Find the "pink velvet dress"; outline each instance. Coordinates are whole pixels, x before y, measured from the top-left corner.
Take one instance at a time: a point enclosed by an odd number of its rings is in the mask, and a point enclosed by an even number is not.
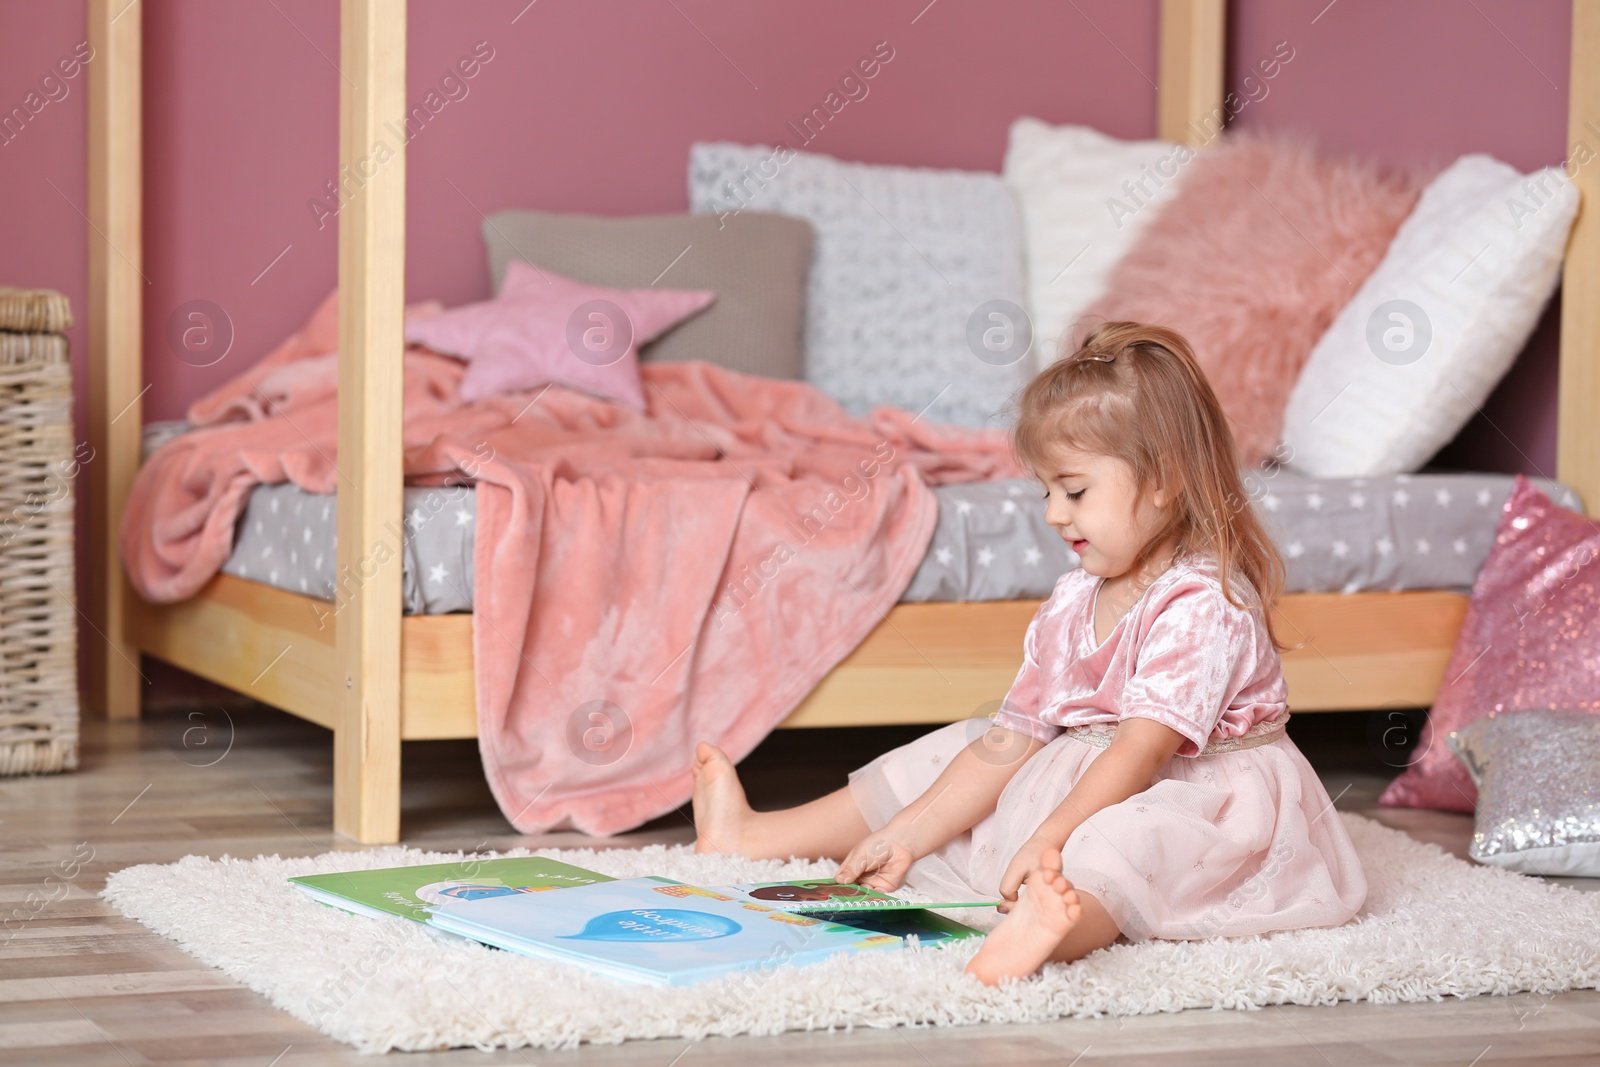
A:
[[[1315,772],[1285,732],[1286,690],[1279,657],[1258,614],[1227,601],[1210,558],[1188,555],[1159,577],[1101,644],[1094,636],[1093,613],[1101,580],[1079,569],[1065,573],[1026,631],[1024,664],[993,722],[1048,743],[1022,765],[1001,795],[995,811],[936,853],[915,863],[906,884],[923,892],[994,895],[1015,853],[1076,784],[1126,717],[1152,718],[1183,735],[1186,741],[1143,792],[1096,812],[1075,830],[1061,852],[1065,875],[1080,891],[1095,896],[1129,939],[1234,936],[1343,923],[1357,913],[1368,892],[1364,872],[1340,818]],[[886,754],[850,775],[851,795],[874,831],[925,791],[954,757],[991,725],[983,719],[954,723]]]

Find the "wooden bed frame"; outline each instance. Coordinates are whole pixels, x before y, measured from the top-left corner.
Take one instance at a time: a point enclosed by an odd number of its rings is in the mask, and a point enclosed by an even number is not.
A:
[[[401,740],[476,737],[471,615],[401,616],[401,566],[385,566],[337,615],[333,629],[319,629],[307,598],[222,574],[186,603],[153,606],[134,594],[120,565],[115,536],[139,460],[141,427],[141,10],[125,0],[89,0],[90,35],[97,59],[90,69],[90,439],[101,459],[91,466],[91,618],[103,641],[91,642],[91,707],[116,720],[139,716],[139,655],[151,655],[334,730],[334,828],[365,843],[398,840]],[[338,449],[347,487],[338,494],[338,569],[357,569],[360,546],[373,544],[401,521],[401,369],[406,167],[402,156],[379,167],[339,216],[340,359]],[[788,727],[948,722],[968,717],[1006,692],[1019,663],[1022,635],[1039,602],[899,604],[786,720]],[[1432,703],[1465,609],[1464,595],[1424,592],[1288,595],[1280,607],[1281,633],[1305,646],[1283,657],[1294,711],[1426,706]],[[1558,476],[1600,507],[1600,302],[1600,277],[1600,221],[1585,207],[1574,229],[1565,266],[1561,340]],[[404,111],[406,25],[395,0],[341,0],[340,162],[353,167],[380,137],[380,122]],[[1159,137],[1199,145],[1223,112],[1224,0],[1161,0]],[[1600,3],[1574,4],[1569,141],[1589,138],[1583,123],[1600,116]],[[1599,166],[1574,173],[1587,204],[1600,190]]]

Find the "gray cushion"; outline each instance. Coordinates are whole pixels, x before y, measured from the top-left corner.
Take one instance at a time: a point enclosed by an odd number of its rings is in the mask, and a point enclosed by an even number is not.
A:
[[[717,299],[704,311],[640,350],[644,361],[705,360],[736,371],[775,378],[803,378],[801,339],[806,283],[812,247],[812,226],[802,219],[749,211],[724,220],[687,214],[614,218],[532,211],[503,211],[486,219],[483,228],[493,283],[498,292],[509,260],[517,258],[578,281],[620,288],[644,288],[655,284],[678,289],[710,289]]]

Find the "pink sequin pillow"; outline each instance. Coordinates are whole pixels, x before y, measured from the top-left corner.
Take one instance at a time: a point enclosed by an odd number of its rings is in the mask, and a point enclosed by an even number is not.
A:
[[[406,341],[470,361],[459,392],[468,401],[553,383],[574,387],[643,411],[646,407],[639,371],[638,348],[711,303],[715,294],[708,290],[616,289],[581,283],[519,261],[510,262],[499,296],[406,324]]]
[[[1380,805],[1473,812],[1476,798],[1475,786],[1444,740],[1449,733],[1494,712],[1498,715],[1548,708],[1572,708],[1600,715],[1600,523],[1560,507],[1520,476],[1502,512],[1493,546],[1474,586],[1468,611],[1419,743],[1420,756],[1381,794]]]

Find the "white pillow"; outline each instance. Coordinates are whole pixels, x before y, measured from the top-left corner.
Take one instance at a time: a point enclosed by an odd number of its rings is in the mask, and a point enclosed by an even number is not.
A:
[[[1487,155],[1463,156],[1429,183],[1378,265],[1315,346],[1292,392],[1285,418],[1286,462],[1316,477],[1358,477],[1417,471],[1459,432],[1516,360],[1557,283],[1567,237],[1578,207],[1579,191],[1558,167],[1525,175]]]
[[[694,145],[690,151],[689,196],[693,211],[724,216],[755,209],[799,216],[811,222],[815,235],[805,313],[805,379],[835,397],[850,414],[864,416],[878,403],[896,406],[936,422],[1001,427],[1006,402],[1030,377],[1020,223],[1014,196],[997,174],[848,163],[791,149],[715,143]]]
[[[1105,292],[1110,273],[1147,224],[1176,191],[1183,168],[1196,152],[1187,146],[1161,141],[1123,141],[1082,125],[1052,126],[1034,118],[1021,118],[1012,123],[1003,176],[1016,193],[1021,206],[1028,273],[1029,303],[1033,320],[1035,370],[1057,359],[1062,336],[1071,334],[1080,315]]]

